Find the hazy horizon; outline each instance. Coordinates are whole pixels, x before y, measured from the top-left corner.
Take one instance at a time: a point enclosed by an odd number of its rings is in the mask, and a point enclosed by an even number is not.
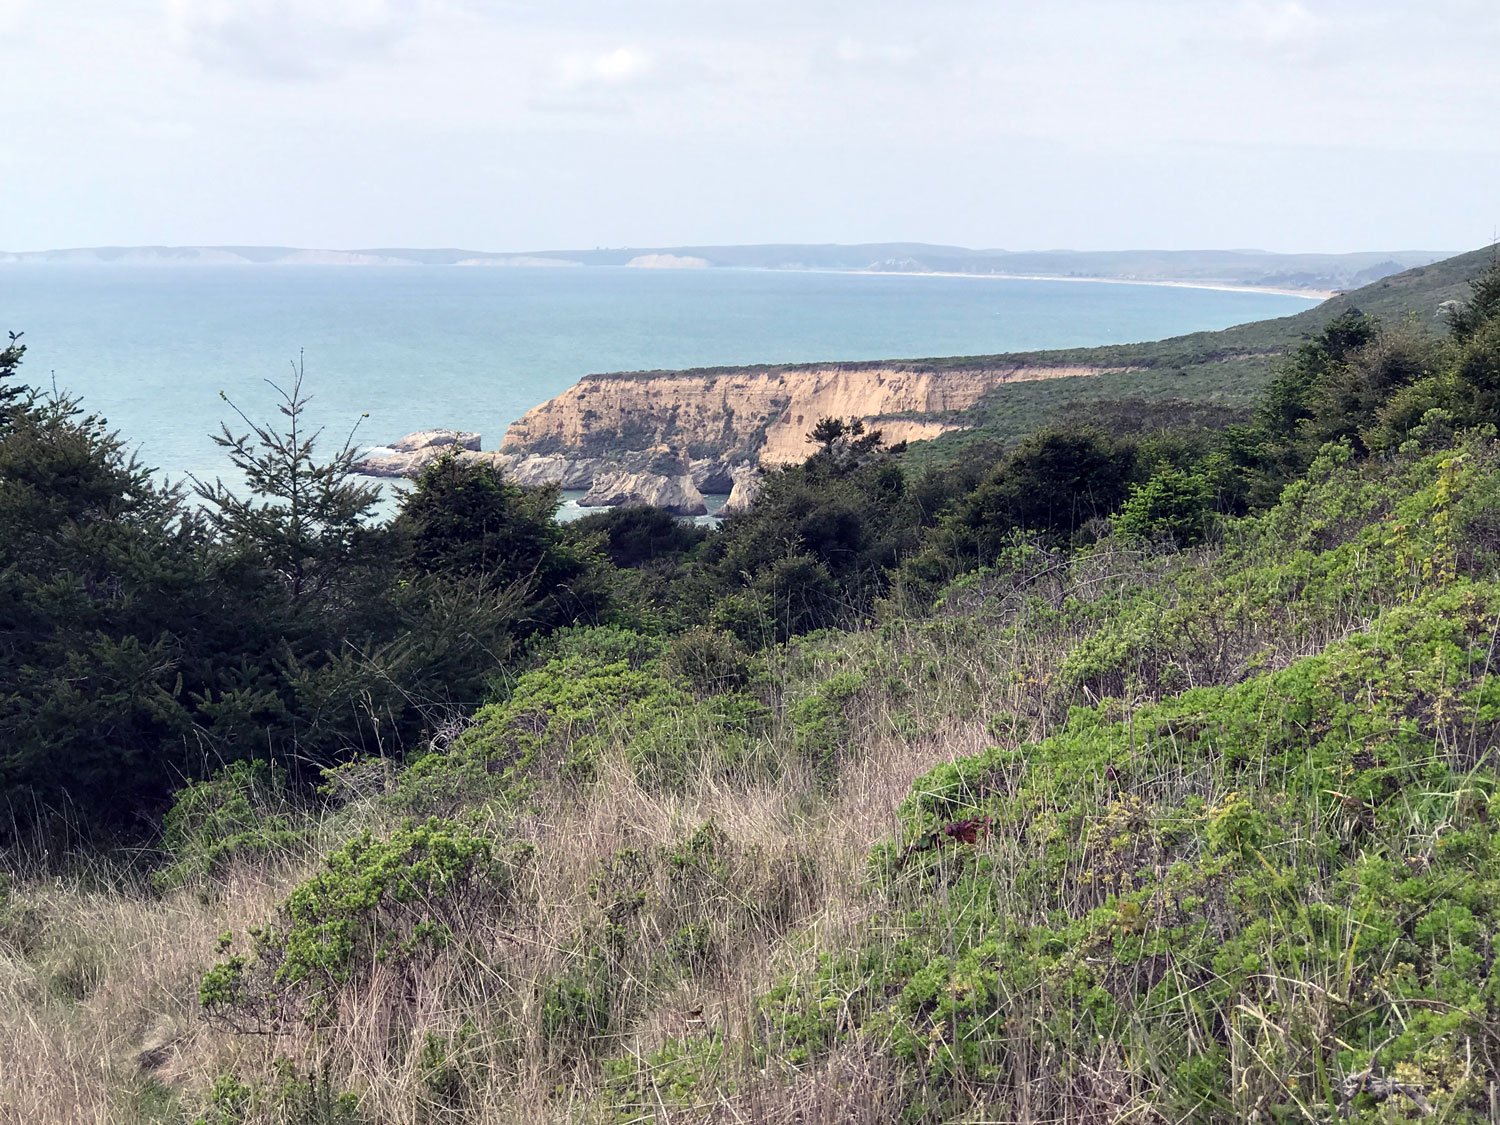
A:
[[[940,0],[924,5],[827,0],[813,10],[781,0],[749,5],[434,0],[0,0],[0,55],[9,91],[0,113],[0,247],[16,252],[94,246],[468,247],[495,250],[907,241],[1023,251],[1235,248],[1316,253],[1485,245],[1500,223],[1500,137],[1491,125],[1500,110],[1500,11],[1488,0],[1435,0],[1418,8],[1391,0],[1066,0],[1053,4]]]
[[[1395,253],[1430,253],[1449,257],[1476,247],[1434,249],[1429,246],[1371,246],[1337,252],[1314,249],[1271,250],[1261,247],[1200,246],[1183,247],[1139,246],[1108,247],[1072,246],[1005,247],[926,243],[908,238],[846,242],[796,243],[781,239],[752,243],[705,242],[664,244],[621,243],[608,246],[555,245],[543,246],[501,246],[409,245],[388,241],[344,246],[228,241],[209,243],[101,243],[19,248],[0,246],[0,253],[26,254],[82,250],[183,249],[281,249],[352,253],[399,250],[421,252],[452,250],[488,254],[524,256],[529,253],[551,254],[615,250],[738,249],[785,246],[817,246],[840,247],[899,245],[925,246],[985,253],[1047,254],[1210,253],[1286,255],[1345,255]]]

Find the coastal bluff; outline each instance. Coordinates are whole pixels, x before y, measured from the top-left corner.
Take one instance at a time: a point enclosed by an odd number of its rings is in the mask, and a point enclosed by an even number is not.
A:
[[[995,362],[902,361],[718,368],[588,375],[559,395],[531,409],[507,429],[498,450],[480,451],[478,435],[444,430],[424,431],[363,455],[355,471],[374,476],[412,476],[445,452],[495,464],[520,484],[585,491],[584,507],[647,504],[692,517],[706,512],[705,495],[728,495],[725,513],[748,509],[759,490],[760,470],[799,462],[811,452],[807,434],[822,417],[857,419],[882,432],[888,444],[930,439],[967,426],[966,413],[988,393],[1009,383],[1129,372],[1137,368],[1123,365],[1048,364],[999,360]]]
[[[918,362],[840,363],[589,375],[558,396],[530,410],[507,429],[499,452],[514,461],[547,458],[555,465],[598,472],[598,466],[630,462],[655,451],[669,450],[692,464],[701,490],[716,493],[715,480],[733,482],[736,466],[774,467],[799,461],[810,452],[806,434],[823,417],[856,418],[883,432],[888,443],[929,439],[965,426],[963,415],[991,390],[1011,382],[1094,375],[1132,370],[1121,366],[1054,366],[1020,363],[952,367]]]

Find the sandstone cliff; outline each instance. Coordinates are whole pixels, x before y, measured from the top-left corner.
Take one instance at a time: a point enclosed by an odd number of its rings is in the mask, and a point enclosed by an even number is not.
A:
[[[457,445],[458,455],[497,464],[519,483],[594,491],[586,504],[658,502],[685,512],[698,510],[702,494],[737,494],[731,511],[750,506],[759,487],[757,468],[798,462],[811,452],[805,435],[822,417],[856,418],[883,432],[888,443],[929,439],[964,426],[963,414],[992,389],[1007,383],[1130,371],[1129,367],[1048,366],[1021,364],[944,368],[914,362],[818,365],[590,375],[555,398],[530,410],[507,430],[498,451],[479,452],[479,436],[451,431],[423,431],[365,456],[355,468],[370,475],[413,476],[444,451]]]
[[[726,466],[735,461],[771,465],[797,462],[809,453],[805,435],[821,417],[858,418],[883,431],[889,443],[928,439],[963,425],[959,415],[994,387],[1009,382],[1091,375],[1127,368],[1017,366],[940,369],[914,364],[833,364],[802,367],[774,367],[588,376],[559,396],[532,409],[508,429],[500,451],[515,458],[550,454],[574,462],[600,460],[607,462],[664,446],[700,464]]]

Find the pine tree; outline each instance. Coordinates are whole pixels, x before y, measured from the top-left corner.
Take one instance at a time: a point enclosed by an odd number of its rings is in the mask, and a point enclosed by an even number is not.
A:
[[[13,382],[26,349],[24,345],[17,343],[23,334],[12,331],[8,333],[8,345],[0,351],[0,428],[4,427],[29,390],[25,385]]]
[[[305,365],[301,355],[292,365],[292,381],[286,387],[267,381],[281,401],[277,408],[284,421],[281,428],[253,421],[221,391],[220,395],[251,431],[237,436],[225,424],[213,439],[243,476],[249,493],[242,496],[218,478],[211,485],[197,481],[197,494],[208,502],[210,522],[229,544],[253,551],[282,578],[287,595],[295,606],[328,590],[353,560],[355,546],[379,498],[379,486],[358,481],[353,469],[357,424],[330,458],[319,459],[318,443],[323,431],[309,428],[303,416],[311,400],[304,390]]]

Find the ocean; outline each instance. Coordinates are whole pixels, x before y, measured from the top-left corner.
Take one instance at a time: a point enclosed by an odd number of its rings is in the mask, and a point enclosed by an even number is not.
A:
[[[414,430],[439,426],[478,431],[486,449],[495,448],[510,421],[592,372],[745,364],[975,354],[1144,340],[1289,314],[1310,306],[1310,299],[1275,294],[1142,285],[956,277],[712,269],[380,267],[0,265],[0,330],[24,332],[26,382],[77,394],[167,478],[228,476],[227,463],[209,436],[224,421],[243,431],[218,392],[222,391],[255,420],[273,418],[276,400],[266,381],[285,383],[299,354],[304,357],[312,417],[336,444],[358,423],[358,444],[376,446]]]

